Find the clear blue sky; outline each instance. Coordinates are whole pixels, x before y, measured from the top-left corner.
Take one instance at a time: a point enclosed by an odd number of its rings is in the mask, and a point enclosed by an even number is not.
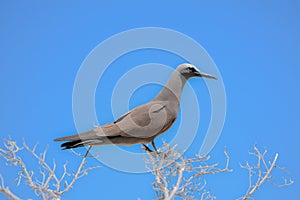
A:
[[[247,187],[248,181],[247,172],[239,168],[239,164],[250,158],[247,154],[254,144],[268,149],[271,157],[278,151],[279,155],[278,163],[291,170],[289,175],[295,179],[295,184],[287,188],[277,188],[267,185],[263,186],[255,195],[256,199],[295,199],[300,197],[299,189],[300,167],[299,153],[300,149],[299,141],[300,97],[299,93],[300,55],[300,4],[296,1],[254,1],[222,1],[204,2],[188,1],[180,4],[173,1],[129,2],[91,2],[79,3],[72,1],[53,1],[45,3],[34,1],[18,2],[12,1],[0,3],[0,125],[0,139],[10,136],[21,143],[23,137],[31,145],[37,142],[43,147],[49,145],[49,158],[55,158],[59,164],[68,159],[76,163],[77,158],[66,151],[61,151],[58,144],[53,142],[54,138],[76,132],[72,112],[72,91],[77,72],[82,62],[92,49],[109,37],[120,32],[134,28],[152,26],[174,29],[191,37],[204,47],[216,63],[222,75],[227,95],[227,113],[225,125],[220,139],[211,153],[215,160],[223,161],[222,152],[225,145],[231,156],[231,167],[235,170],[230,174],[216,176],[210,179],[208,186],[219,199],[234,199],[241,196]],[[104,166],[78,181],[72,190],[62,197],[66,199],[94,198],[97,194],[102,199],[154,199],[155,195],[152,189],[153,176],[149,174],[131,174],[117,171]],[[114,83],[113,75],[122,76],[113,66],[100,83],[96,98],[96,107],[98,118],[102,123],[112,121],[113,117],[110,108],[111,88],[106,86]],[[162,63],[175,67],[181,59],[162,52],[143,51],[120,59],[116,64],[122,65],[122,59],[126,70],[137,65],[152,62]],[[139,105],[154,96],[159,89],[155,87],[146,87],[131,98],[131,106]],[[202,81],[198,79],[189,81],[201,99],[206,90]],[[6,168],[1,159],[0,171],[4,176],[8,184],[15,176],[13,170]],[[189,156],[197,153],[203,138],[199,129],[199,134],[188,151]],[[210,119],[205,107],[201,119],[205,127]],[[14,190],[25,198],[29,198],[30,193],[20,192],[20,188]],[[164,136],[160,136],[158,140],[172,137],[172,129]],[[139,147],[131,147],[135,151],[139,151]],[[207,101],[204,94],[203,103]]]

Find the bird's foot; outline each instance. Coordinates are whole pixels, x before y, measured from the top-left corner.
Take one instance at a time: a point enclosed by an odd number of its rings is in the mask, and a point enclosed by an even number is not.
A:
[[[151,143],[156,153],[156,154],[160,154],[160,153],[157,149],[155,144],[153,140]]]
[[[143,149],[148,152],[151,153],[153,153],[153,149],[152,151],[147,145],[143,144],[141,145],[143,145]]]
[[[143,144],[141,145],[143,145],[143,149],[148,153],[155,156],[157,155],[161,155],[160,152],[159,153],[155,147],[154,150],[154,151],[150,149],[147,145]]]

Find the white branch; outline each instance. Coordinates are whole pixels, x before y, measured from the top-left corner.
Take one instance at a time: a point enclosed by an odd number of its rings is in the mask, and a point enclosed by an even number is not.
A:
[[[42,197],[44,199],[60,199],[60,196],[70,190],[78,179],[88,174],[88,170],[89,171],[95,168],[99,168],[99,166],[92,167],[86,168],[85,166],[88,155],[90,148],[82,159],[75,173],[69,183],[67,183],[66,176],[70,176],[70,173],[67,172],[67,161],[63,166],[63,174],[59,177],[55,172],[56,168],[56,164],[54,161],[52,168],[46,161],[46,150],[39,155],[36,152],[37,144],[31,149],[24,141],[22,148],[18,146],[15,141],[9,139],[4,142],[4,148],[0,148],[0,157],[3,157],[8,163],[21,169],[18,173],[17,183],[20,184],[23,178],[25,180],[25,184],[29,185],[30,189],[38,196]],[[29,169],[28,167],[19,155],[19,152],[24,149],[26,150],[38,161],[38,165],[42,168],[37,169],[41,176],[34,176],[34,171]],[[12,194],[8,188],[4,186],[3,178],[1,176],[2,184],[0,191],[4,193],[9,197],[13,199]],[[16,199],[21,199],[16,196],[15,200]]]
[[[247,171],[248,169],[249,177],[249,185],[248,189],[243,197],[239,198],[240,199],[245,200],[249,199],[253,199],[253,194],[260,188],[263,183],[268,182],[272,184],[273,185],[281,187],[286,186],[287,186],[293,183],[293,180],[287,181],[284,177],[284,184],[280,185],[275,184],[271,179],[274,177],[270,173],[276,168],[283,170],[285,169],[277,166],[276,167],[276,163],[279,155],[276,152],[274,159],[270,162],[266,162],[265,157],[267,152],[266,148],[262,154],[256,146],[254,146],[254,147],[254,152],[249,152],[249,154],[255,156],[257,159],[257,164],[253,166],[249,164],[248,160],[245,165],[240,165],[241,167],[246,169]],[[255,183],[253,183],[253,177],[257,177],[255,178],[257,179]]]
[[[178,175],[177,181],[176,184],[171,191],[171,192],[169,196],[167,199],[167,200],[171,200],[175,198],[176,192],[180,189],[180,185],[183,179],[183,173],[185,169],[184,170],[184,166],[179,166]]]
[[[5,187],[4,180],[1,174],[0,175],[1,184],[0,189],[0,193],[3,193],[4,194],[9,198],[13,200],[21,200],[21,198],[20,198],[16,195],[10,191],[9,187]]]
[[[270,167],[264,177],[260,180],[258,178],[258,182],[254,186],[251,191],[247,194],[246,195],[243,199],[244,200],[245,200],[251,197],[256,190],[268,179],[270,174],[274,167],[278,157],[278,154],[276,154],[274,159]]]
[[[229,157],[225,149],[224,151],[226,158],[226,166],[223,168],[218,168],[218,164],[208,164],[210,157],[202,157],[198,155],[194,158],[184,158],[179,151],[165,143],[164,144],[160,151],[160,154],[148,153],[148,157],[146,157],[147,168],[151,171],[155,178],[153,185],[153,187],[156,192],[158,199],[164,199],[171,200],[177,197],[187,200],[194,199],[193,194],[199,194],[202,200],[208,200],[215,199],[205,188],[206,183],[205,179],[205,175],[222,173],[231,171],[228,167],[229,161]]]

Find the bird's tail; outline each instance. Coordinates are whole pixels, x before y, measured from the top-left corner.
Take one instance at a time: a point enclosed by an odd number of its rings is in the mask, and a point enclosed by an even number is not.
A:
[[[73,135],[54,139],[54,141],[64,141],[64,143],[60,146],[64,149],[68,149],[80,147],[84,146],[97,145],[102,145],[111,144],[111,140],[116,140],[120,135],[120,129],[113,123],[109,124],[107,124],[103,126],[99,127],[96,128],[89,131],[78,134]]]
[[[61,143],[61,148],[64,149],[68,149],[80,147],[84,146],[95,145],[100,145],[102,143],[100,139],[90,139],[82,140],[84,139],[80,139],[78,140],[77,140],[66,142],[62,144]]]
[[[94,138],[88,139],[78,139],[65,142],[61,144],[61,148],[64,149],[68,149],[80,147],[85,146],[90,146],[110,144],[111,142],[109,141],[115,137],[105,137],[105,136],[103,137]],[[55,141],[57,141],[56,139]]]
[[[118,136],[107,136],[109,137],[104,136],[90,137],[89,138],[81,137],[78,135],[72,135],[74,136],[69,136],[55,139],[54,141],[68,141],[61,144],[62,149],[68,149],[80,147],[84,146],[88,146],[92,145],[93,146],[98,145],[102,145],[111,144],[112,140],[118,139],[120,137]]]

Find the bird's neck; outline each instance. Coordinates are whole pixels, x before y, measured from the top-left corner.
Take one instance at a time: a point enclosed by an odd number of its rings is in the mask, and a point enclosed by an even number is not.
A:
[[[176,71],[174,71],[170,78],[163,89],[160,92],[154,99],[154,100],[161,101],[169,101],[176,100],[178,103],[179,104],[181,96],[184,86],[186,82],[186,78]]]

